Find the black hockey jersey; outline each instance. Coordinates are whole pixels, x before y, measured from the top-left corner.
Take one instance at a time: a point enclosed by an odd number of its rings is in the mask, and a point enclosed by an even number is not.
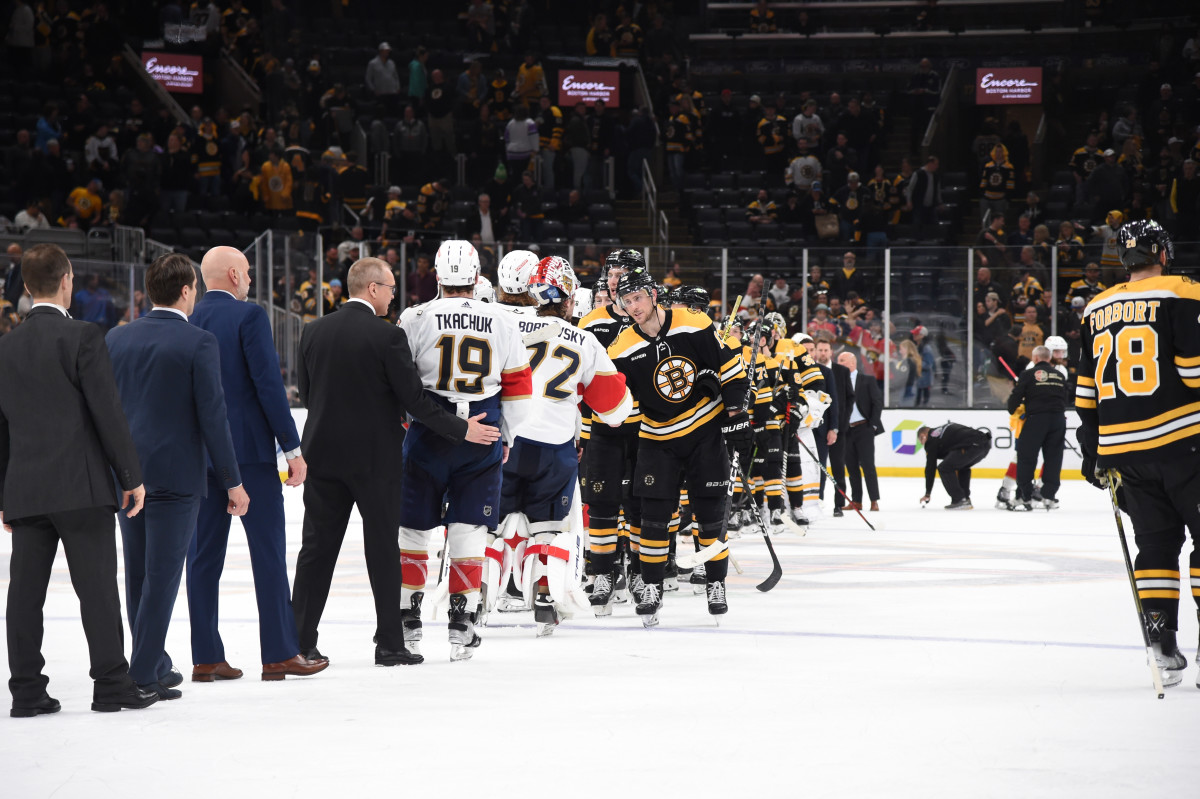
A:
[[[1083,426],[1098,434],[1097,464],[1101,466],[1168,461],[1172,456],[1195,451],[1200,444],[1200,322],[1200,284],[1181,276],[1161,276],[1118,284],[1095,297],[1085,309],[1075,404]]]
[[[692,310],[666,310],[662,328],[655,337],[648,336],[636,325],[625,328],[607,351],[616,366],[626,377],[627,384],[638,402],[642,417],[640,436],[643,440],[664,441],[683,437],[725,417],[727,409],[741,409],[749,383],[740,354],[722,347],[716,336],[712,321],[706,314]]]

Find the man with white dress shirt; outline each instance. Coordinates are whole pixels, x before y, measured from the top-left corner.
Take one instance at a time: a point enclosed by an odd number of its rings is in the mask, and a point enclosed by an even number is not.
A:
[[[861,510],[863,497],[862,483],[865,479],[871,511],[879,511],[879,487],[875,464],[874,438],[883,432],[881,417],[883,402],[882,394],[874,377],[859,370],[857,357],[853,353],[844,352],[837,357],[837,362],[849,370],[853,396],[849,406],[848,428],[846,432],[846,463],[848,468],[851,491],[850,509]]]

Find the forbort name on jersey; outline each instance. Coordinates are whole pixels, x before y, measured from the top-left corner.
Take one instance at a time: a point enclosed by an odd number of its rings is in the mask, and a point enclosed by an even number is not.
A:
[[[1156,300],[1130,300],[1111,303],[1089,314],[1089,324],[1091,333],[1095,333],[1100,329],[1119,322],[1148,322],[1152,323],[1157,321],[1157,311],[1162,301]]]
[[[438,330],[467,330],[486,333],[492,333],[492,318],[465,313],[435,313]]]

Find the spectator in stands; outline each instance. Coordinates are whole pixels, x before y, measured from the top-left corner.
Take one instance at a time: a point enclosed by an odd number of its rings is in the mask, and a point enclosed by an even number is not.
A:
[[[187,199],[192,189],[193,173],[190,154],[183,148],[183,144],[179,135],[173,133],[168,136],[166,152],[162,155],[162,170],[160,198],[160,206],[162,210],[174,213],[181,213],[186,210]]]
[[[1107,289],[1106,285],[1100,281],[1101,271],[1099,264],[1095,262],[1088,262],[1084,268],[1083,277],[1071,283],[1067,294],[1066,301],[1072,304],[1075,298],[1081,298],[1088,302],[1097,295]]]
[[[293,206],[292,194],[293,184],[293,175],[289,164],[282,160],[282,150],[277,147],[270,151],[267,162],[263,163],[260,172],[261,179],[260,194],[265,209],[274,215],[281,215],[292,210]]]
[[[1124,208],[1131,191],[1131,185],[1128,173],[1116,163],[1116,153],[1111,149],[1105,149],[1103,153],[1103,161],[1094,168],[1084,184],[1084,202],[1091,207],[1091,214],[1094,219],[1106,208]]]
[[[257,211],[259,185],[261,181],[258,174],[260,166],[252,162],[249,150],[243,150],[241,154],[241,163],[237,171],[232,174],[229,187],[229,194],[231,198],[231,210],[242,215],[248,215]]]
[[[739,163],[738,151],[743,144],[742,140],[743,124],[740,113],[734,105],[731,90],[722,89],[719,100],[709,112],[707,122],[706,148],[712,169],[719,171],[732,168]]]
[[[571,118],[567,121],[563,137],[563,146],[570,156],[572,165],[573,185],[576,189],[582,188],[587,174],[592,138],[585,104],[581,102],[575,105]]]
[[[1050,266],[1054,244],[1051,238],[1049,228],[1043,224],[1039,224],[1034,227],[1033,234],[1033,241],[1032,246],[1034,250],[1034,257],[1043,268]]]
[[[824,135],[824,123],[817,111],[817,104],[815,100],[809,99],[804,102],[801,112],[793,119],[791,128],[793,138],[798,144],[803,140],[810,151],[817,152]]]
[[[1038,313],[1036,307],[1030,306],[1025,309],[1019,342],[1018,354],[1020,358],[1032,359],[1033,348],[1044,345],[1045,334],[1038,322]]]
[[[827,174],[828,189],[834,193],[845,185],[849,174],[857,171],[859,160],[858,152],[849,145],[846,135],[842,132],[838,132],[835,136],[835,144],[827,152],[825,160],[825,167]]]
[[[1017,248],[1032,247],[1034,239],[1030,218],[1023,214],[1017,217],[1017,225],[1015,230],[1009,232],[1006,243],[1010,247]]]
[[[102,179],[110,179],[119,164],[117,145],[111,134],[110,126],[106,122],[102,122],[86,140],[84,148],[85,165],[90,173]]]
[[[642,175],[644,166],[653,156],[653,150],[656,140],[654,124],[649,115],[639,108],[633,108],[630,113],[630,123],[625,132],[628,149],[626,171],[636,194],[640,194],[643,188]]]
[[[93,179],[85,186],[78,186],[70,194],[67,199],[67,204],[79,221],[80,227],[87,228],[100,221],[102,212],[104,187],[99,179]]]
[[[449,179],[442,177],[422,186],[418,195],[416,213],[417,221],[423,229],[437,231],[442,230],[442,222],[446,211],[450,204]]]
[[[768,192],[764,189],[760,189],[757,194],[756,199],[749,204],[746,211],[746,220],[753,224],[776,223],[778,219],[778,211],[774,202],[769,199]]]
[[[117,323],[117,312],[111,295],[98,274],[89,274],[83,277],[82,287],[74,293],[71,314],[74,318],[93,323],[107,330]]]
[[[363,226],[357,225],[350,230],[350,237],[337,245],[337,262],[341,264],[348,260],[352,250],[359,250],[361,253],[361,248],[365,241],[365,232]],[[327,264],[326,271],[326,275],[331,274]]]
[[[479,108],[485,106],[488,95],[487,81],[484,76],[482,63],[478,60],[472,60],[465,71],[459,75],[456,86],[459,104],[464,118],[471,118]]]
[[[752,33],[775,33],[777,29],[775,12],[769,8],[766,0],[757,0],[755,7],[749,12],[749,28]]]
[[[1025,217],[1029,219],[1030,225],[1035,228],[1044,221],[1045,216],[1040,197],[1035,191],[1029,191],[1026,195],[1024,205],[1018,207],[1019,217]]]
[[[842,267],[834,273],[830,286],[832,296],[843,300],[852,292],[860,296],[865,296],[869,293],[866,278],[862,272],[857,266],[857,255],[853,252],[847,251],[842,258]]]
[[[393,110],[396,106],[400,88],[400,81],[398,71],[395,63],[391,58],[391,46],[386,42],[381,42],[378,48],[378,54],[367,65],[364,81],[366,87],[377,100],[381,102],[386,110]]]
[[[41,116],[36,121],[36,136],[34,148],[44,153],[47,152],[47,146],[49,141],[53,140],[61,142],[64,134],[60,117],[60,111],[58,105],[54,103],[47,103],[43,108]]]
[[[1007,235],[1004,229],[1005,223],[1003,215],[996,215],[989,220],[988,225],[979,232],[976,239],[976,244],[985,256],[990,267],[994,270],[1002,270],[1007,264]]]
[[[601,186],[604,181],[602,172],[604,160],[612,155],[615,146],[616,126],[613,118],[607,111],[605,101],[596,99],[587,118],[590,138],[588,171],[586,174],[584,186],[590,188]],[[693,118],[699,120],[694,108],[690,112],[685,104],[685,112],[693,113]],[[698,123],[695,130],[698,141],[702,134]],[[691,99],[685,99],[686,104]]]
[[[1114,124],[1112,129],[1113,147],[1119,151],[1123,150],[1126,141],[1132,137],[1139,139],[1144,138],[1142,127],[1138,119],[1137,107],[1128,104],[1123,110],[1122,116]]]
[[[993,281],[991,268],[987,266],[980,266],[976,274],[974,302],[978,304],[983,303],[988,293],[996,293],[1002,306],[1006,304],[1007,292],[999,283]]]
[[[804,225],[806,221],[812,223],[811,208],[807,216],[800,202],[801,196],[797,190],[791,190],[787,194],[784,204],[778,210],[778,223],[785,225]]]
[[[491,198],[487,193],[481,193],[477,199],[477,207],[466,217],[464,234],[468,239],[473,235],[479,235],[481,241],[486,244],[493,245],[503,237],[503,232],[498,218],[495,217],[491,209]]]
[[[1039,302],[1042,298],[1043,292],[1042,284],[1032,273],[1036,267],[1033,261],[1031,247],[1022,251],[1021,259],[1016,266],[1018,277],[1012,288],[1012,297],[1023,296],[1029,306]]]
[[[514,100],[522,104],[531,109],[539,98],[547,95],[548,91],[544,69],[534,53],[526,53],[523,62],[519,68],[514,93]]]
[[[861,184],[859,174],[852,171],[847,176],[847,183],[835,191],[829,202],[838,214],[840,237],[844,242],[857,243],[862,239],[861,218],[866,198],[866,190]]]
[[[784,179],[785,183],[800,191],[808,191],[813,181],[819,179],[822,174],[822,168],[819,159],[809,151],[808,139],[800,137],[797,141],[797,153],[790,163],[785,172]]]
[[[672,98],[668,104],[669,111],[663,132],[663,138],[667,161],[668,171],[673,188],[677,191],[682,191],[685,161],[686,155],[690,152],[693,139],[691,128],[691,119],[681,112],[681,106],[678,98]]]
[[[818,303],[815,308],[813,316],[807,324],[807,333],[815,339],[822,335],[827,336],[829,340],[836,340],[838,336],[838,327],[829,314],[829,306],[823,303]]]
[[[528,109],[519,104],[514,111],[513,118],[506,123],[504,135],[507,167],[510,174],[519,175],[530,168],[531,159],[537,156],[540,146],[540,139],[536,122],[529,118]],[[586,150],[583,161],[586,167]]]
[[[1197,172],[1197,162],[1189,158],[1183,162],[1181,174],[1172,180],[1170,195],[1171,210],[1175,213],[1175,232],[1178,241],[1193,241],[1200,237],[1200,182]]]
[[[985,349],[990,349],[993,343],[1008,333],[1012,326],[1011,318],[1002,304],[1000,295],[992,290],[986,294],[983,303],[977,303],[975,334],[976,342]]]
[[[678,262],[674,262],[668,269],[663,279],[662,284],[670,288],[677,288],[683,284],[683,280],[681,274],[681,266]]]
[[[587,35],[585,43],[585,50],[587,55],[592,56],[610,57],[613,53],[614,36],[608,26],[606,14],[598,13],[593,19],[592,26]]]
[[[582,200],[581,190],[573,189],[568,193],[568,200],[565,205],[558,209],[557,216],[564,224],[580,223],[589,221],[588,210]]]
[[[14,219],[14,225],[19,233],[23,233],[29,230],[35,230],[48,229],[50,225],[46,215],[42,212],[40,204],[35,199],[30,199],[26,202],[24,210],[17,213]]]
[[[1008,157],[1007,148],[998,142],[991,150],[990,157],[983,166],[979,187],[984,192],[980,202],[981,224],[987,225],[992,217],[997,215],[1003,217],[1008,208],[1010,194],[1015,190],[1016,172]]]
[[[545,216],[539,188],[535,185],[533,171],[525,170],[521,175],[521,183],[512,191],[512,199],[520,229],[521,240],[532,243],[541,237],[541,223]]]
[[[495,17],[492,5],[481,0],[470,0],[470,6],[465,14],[467,35],[473,50],[480,51],[487,51],[491,49],[495,36]]]
[[[398,173],[402,181],[410,181],[417,184],[423,183],[428,173],[426,166],[430,139],[429,131],[423,120],[417,117],[415,105],[410,104],[405,107],[403,119],[397,122],[393,136],[398,164]]]
[[[221,196],[222,168],[221,145],[217,138],[217,126],[210,120],[206,119],[201,122],[191,148],[192,164],[195,169],[196,191],[201,196]],[[239,136],[240,124],[236,126],[231,123],[230,136]],[[238,160],[232,163],[240,163],[240,149],[245,147],[244,138],[237,153]]]
[[[921,170],[917,171],[910,182],[907,199],[912,208],[914,223],[920,228],[933,227],[937,222],[937,212],[943,205],[941,190],[941,178],[938,174],[939,160],[936,156],[929,156]]]
[[[1064,269],[1069,269],[1073,267],[1077,270],[1084,260],[1085,254],[1083,241],[1076,231],[1074,223],[1069,220],[1063,220],[1059,226],[1059,234],[1054,246],[1058,253],[1058,267],[1061,275]],[[1076,270],[1074,274],[1080,274]]]
[[[20,244],[13,242],[6,247],[6,253],[8,264],[3,278],[0,282],[0,301],[9,303],[14,310],[26,292],[22,276],[22,266],[23,250]]]
[[[439,68],[431,71],[429,91],[425,106],[428,113],[428,124],[430,136],[430,152],[436,156],[433,166],[440,169],[448,166],[456,154],[454,113],[455,100],[442,72]]]
[[[413,57],[408,66],[408,95],[410,104],[420,108],[428,90],[429,82],[429,77],[426,65],[428,58],[428,50],[423,46],[417,46]]]
[[[787,164],[787,155],[786,150],[788,123],[784,117],[776,113],[776,106],[774,100],[767,100],[763,117],[757,123],[756,136],[760,149],[763,167],[767,173],[767,180],[770,185],[782,185],[784,170]]]
[[[430,256],[422,252],[417,255],[415,269],[406,277],[406,287],[412,299],[410,304],[415,304],[428,302],[437,296],[438,288],[436,275],[431,268]]]
[[[783,277],[777,277],[768,292],[768,294],[777,309],[781,308],[790,301],[790,293],[787,280]]]
[[[1084,146],[1078,148],[1073,153],[1070,162],[1070,166],[1074,174],[1076,189],[1075,204],[1082,204],[1085,200],[1085,183],[1092,171],[1103,159],[1102,151],[1098,148],[1099,132],[1094,130],[1088,133]]]
[[[907,89],[912,105],[912,149],[916,151],[928,125],[929,121],[940,100],[942,85],[941,76],[933,70],[931,61],[927,58],[921,58],[918,69],[910,78]]]
[[[851,98],[847,103],[846,109],[835,123],[834,130],[844,134],[850,147],[858,154],[858,169],[873,166],[874,151],[880,130],[876,119],[864,113],[860,101],[856,98]]]

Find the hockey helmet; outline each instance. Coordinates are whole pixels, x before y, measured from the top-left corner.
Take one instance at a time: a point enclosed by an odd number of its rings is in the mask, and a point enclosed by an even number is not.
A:
[[[1170,267],[1174,257],[1174,248],[1172,240],[1166,230],[1154,220],[1135,220],[1121,227],[1117,235],[1118,252],[1122,264],[1131,271],[1147,265],[1152,266],[1160,263],[1160,253],[1166,252],[1166,267]]]
[[[808,333],[800,332],[791,337],[791,340],[798,345],[803,345],[806,343],[814,343],[813,339]]]
[[[573,295],[575,302],[573,314],[573,318],[579,319],[584,317],[592,311],[594,307],[593,302],[593,290],[581,286],[576,288]]]
[[[619,268],[628,273],[633,270],[646,267],[644,255],[639,251],[634,249],[625,248],[614,250],[607,255],[600,276],[600,281],[606,283],[609,271],[614,268]]]
[[[702,287],[685,285],[678,288],[675,293],[676,302],[683,304],[692,309],[703,312],[708,312],[711,299],[709,292]]]
[[[539,262],[529,279],[528,294],[537,301],[539,306],[555,303],[561,303],[572,296],[579,285],[572,268],[567,260],[558,256],[548,256]]]
[[[489,303],[496,302],[497,298],[495,290],[490,279],[480,274],[475,285],[474,295],[474,299]]]
[[[446,240],[440,245],[435,257],[435,271],[438,283],[443,286],[456,287],[475,286],[480,269],[478,254],[470,242],[462,240]]]
[[[620,278],[617,288],[617,298],[619,299],[642,290],[646,291],[648,297],[652,291],[657,292],[658,287],[656,283],[650,276],[643,266],[629,270]]]
[[[786,324],[781,314],[777,312],[769,312],[764,318],[764,324],[777,338],[782,339],[786,336]]]
[[[1068,350],[1068,346],[1066,341],[1063,337],[1054,335],[1056,336],[1050,336],[1045,339],[1044,345],[1052,354],[1056,352],[1064,352]]]
[[[497,268],[497,281],[501,289],[509,294],[517,295],[525,293],[528,288],[529,277],[537,267],[539,260],[538,255],[527,250],[513,250],[505,255],[501,260]]]

